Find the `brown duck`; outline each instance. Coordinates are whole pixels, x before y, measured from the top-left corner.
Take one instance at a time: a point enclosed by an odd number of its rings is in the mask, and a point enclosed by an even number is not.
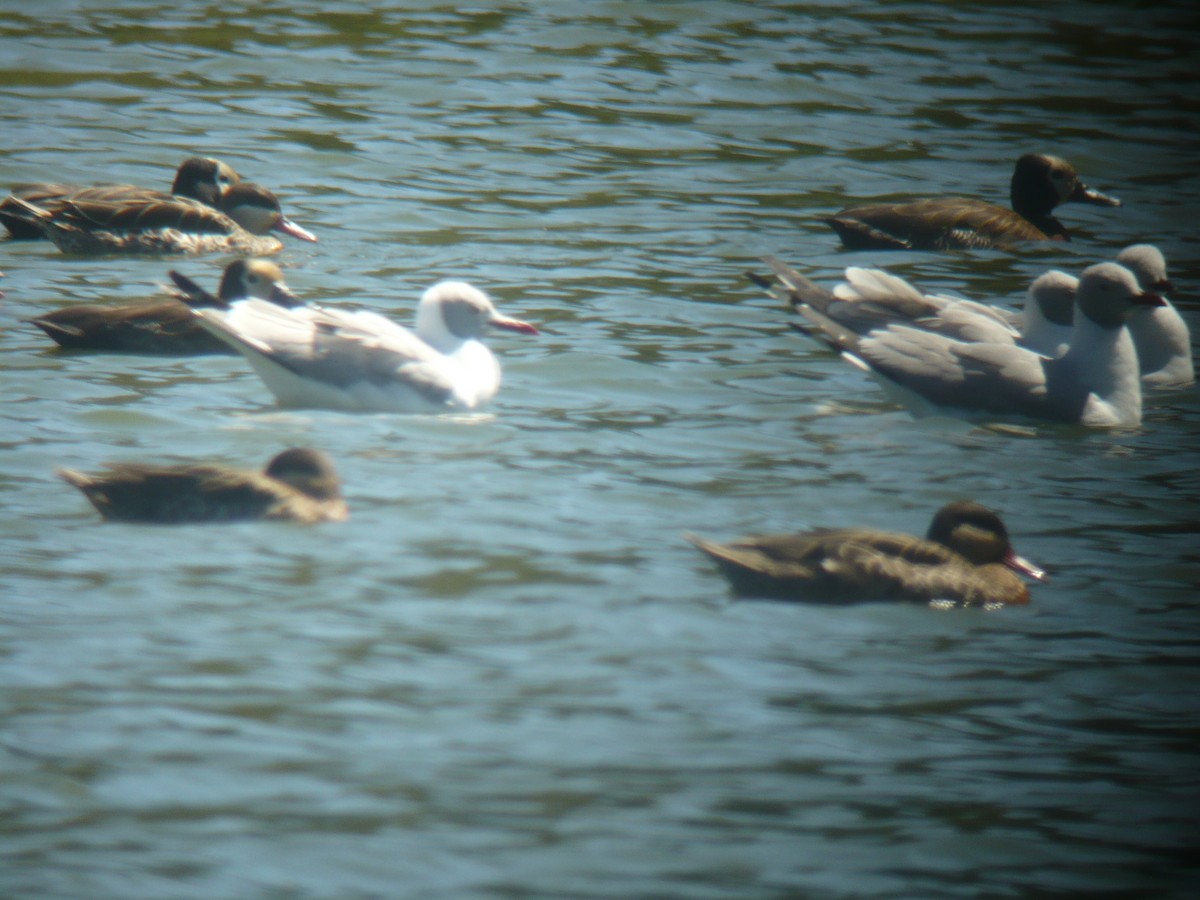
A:
[[[251,520],[279,520],[306,523],[346,520],[349,511],[342,496],[340,480],[328,455],[310,448],[293,448],[276,455],[261,473],[212,464],[154,465],[131,463],[108,464],[108,473],[90,475],[62,468],[57,474],[79,489],[106,519],[117,521],[170,524]]]
[[[216,208],[228,190],[241,182],[240,175],[231,167],[215,158],[193,157],[184,161],[179,167],[169,193],[123,184],[88,187],[57,183],[31,183],[14,187],[9,197],[0,202],[0,221],[8,230],[12,238],[35,239],[46,237],[44,230],[28,222],[22,207],[14,201],[19,200],[53,213],[70,201],[78,201],[112,203],[149,198],[161,200],[174,196],[193,199]]]
[[[178,298],[107,305],[86,304],[62,308],[30,320],[64,349],[153,355],[179,356],[235,353],[228,346],[204,329],[189,307]],[[229,264],[223,274],[216,299],[194,286],[187,296],[206,298],[208,305],[226,306],[239,299],[254,297],[288,307],[300,305],[300,301],[285,283],[280,269],[274,263],[259,259],[239,259]]]
[[[218,210],[196,200],[152,192],[111,201],[68,198],[51,211],[14,196],[8,212],[40,230],[64,252],[80,254],[138,253],[151,254],[194,254],[214,252],[248,255],[270,255],[282,250],[282,243],[267,232],[276,231],[314,243],[318,238],[285,217],[274,194],[260,185],[244,182],[229,189],[221,199]]]
[[[797,601],[844,603],[878,600],[952,603],[963,606],[992,606],[1029,603],[1029,590],[1017,572],[1042,581],[1046,574],[1016,554],[1010,544],[1006,528],[995,512],[972,501],[956,501],[943,506],[936,514],[924,539],[905,534],[862,529],[823,529],[805,533],[752,536],[724,545],[687,535],[688,539],[717,563],[738,594]]]
[[[1067,229],[1051,213],[1062,202],[1077,201],[1106,206],[1120,206],[1120,201],[1089,188],[1080,181],[1073,165],[1057,157],[1028,153],[1017,161],[1011,183],[1011,209],[970,198],[934,198],[856,207],[844,210],[825,220],[837,232],[846,247],[852,249],[925,249],[929,250],[1003,248],[1022,242],[1070,239]]]

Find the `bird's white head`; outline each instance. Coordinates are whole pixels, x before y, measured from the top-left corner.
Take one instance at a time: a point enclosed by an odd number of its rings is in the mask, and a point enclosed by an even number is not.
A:
[[[467,341],[479,339],[491,327],[527,334],[538,334],[537,329],[529,323],[500,316],[488,295],[464,281],[442,281],[428,289],[421,298],[417,313],[417,332],[426,342],[443,352],[450,352]]]

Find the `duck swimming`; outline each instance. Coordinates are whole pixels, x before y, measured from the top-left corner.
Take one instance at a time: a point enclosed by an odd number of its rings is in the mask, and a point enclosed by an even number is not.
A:
[[[65,349],[170,356],[217,354],[233,355],[235,351],[204,329],[189,307],[177,297],[173,299],[124,303],[110,305],[90,304],[65,307],[29,320]],[[274,263],[259,259],[239,259],[229,264],[223,274],[216,299],[207,302],[229,305],[239,300],[254,297],[287,307],[300,305],[300,301],[285,283],[282,272]],[[207,292],[200,291],[197,297],[212,298]]]
[[[53,213],[69,201],[114,203],[151,198],[162,200],[172,196],[193,199],[216,209],[227,192],[242,180],[232,167],[214,158],[193,157],[184,161],[179,167],[169,193],[123,184],[88,187],[57,183],[31,183],[14,187],[9,197],[0,202],[0,221],[8,230],[11,238],[36,239],[46,237],[44,230],[28,222],[16,199]]]
[[[852,207],[825,219],[849,249],[922,249],[929,250],[1005,248],[1021,242],[1070,239],[1067,229],[1051,213],[1062,202],[1078,202],[1119,207],[1120,201],[1085,186],[1070,163],[1057,157],[1040,154],[1026,154],[1017,161],[1010,185],[1011,209],[971,198],[934,198]]]
[[[324,452],[308,448],[293,448],[276,455],[261,473],[212,464],[155,465],[135,463],[109,463],[107,472],[93,476],[64,468],[57,474],[82,492],[104,518],[115,521],[169,524],[250,520],[278,520],[305,523],[346,520],[348,511],[332,461]]]
[[[197,200],[152,192],[111,201],[68,198],[51,211],[13,196],[8,212],[42,231],[62,252],[80,254],[138,253],[151,254],[195,254],[215,252],[257,256],[278,253],[284,245],[267,232],[276,231],[313,243],[318,238],[285,217],[274,194],[260,185],[244,182],[230,188],[221,199],[217,210]]]
[[[848,603],[868,601],[908,601],[991,607],[1029,603],[1029,589],[1018,573],[1042,581],[1046,573],[1015,553],[1004,525],[997,513],[973,501],[957,501],[944,505],[934,517],[925,537],[860,528],[824,529],[800,533],[749,536],[725,545],[687,534],[686,538],[716,563],[739,595],[823,603]]]

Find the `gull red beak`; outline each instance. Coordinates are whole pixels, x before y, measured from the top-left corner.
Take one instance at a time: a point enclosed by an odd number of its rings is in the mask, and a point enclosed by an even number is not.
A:
[[[495,328],[524,334],[535,335],[539,334],[538,329],[531,324],[523,321],[499,316],[494,316],[489,322],[490,326]]]

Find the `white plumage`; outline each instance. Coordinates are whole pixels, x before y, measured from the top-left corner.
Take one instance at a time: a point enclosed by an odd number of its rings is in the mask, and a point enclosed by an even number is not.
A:
[[[349,312],[315,306],[286,309],[258,299],[239,300],[224,308],[201,307],[194,310],[203,326],[247,359],[281,406],[410,413],[474,410],[490,401],[500,387],[500,364],[480,339],[489,327],[536,335],[537,329],[525,322],[500,316],[485,293],[464,282],[443,281],[427,290],[419,303],[415,333],[372,311]]]

